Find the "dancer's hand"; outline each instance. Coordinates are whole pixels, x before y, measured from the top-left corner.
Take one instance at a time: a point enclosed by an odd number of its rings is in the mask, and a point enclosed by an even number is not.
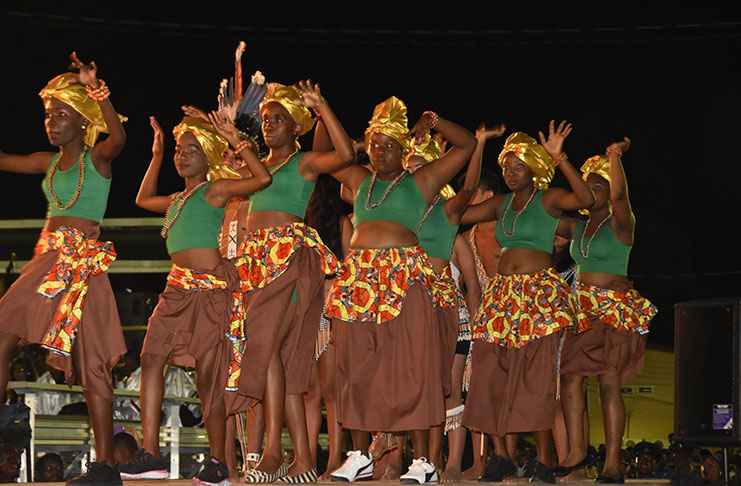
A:
[[[221,112],[214,110],[208,115],[208,119],[218,133],[228,141],[231,143],[236,139],[238,143],[238,132],[234,124],[228,116]]]
[[[297,84],[292,85],[301,97],[299,100],[294,100],[294,104],[305,106],[316,111],[326,102],[321,95],[319,84],[313,84],[311,80],[307,79],[306,81],[301,81]]]
[[[417,144],[425,143],[424,142],[431,130],[431,126],[435,119],[431,113],[425,112],[419,119],[412,128],[409,132],[410,138],[414,138],[414,142]]]
[[[477,127],[475,135],[478,141],[485,141],[491,138],[496,138],[502,136],[506,129],[506,125],[502,124],[499,124],[491,128],[487,128],[483,122]]]
[[[624,137],[623,141],[613,143],[606,148],[606,154],[613,150],[618,150],[623,154],[629,150],[631,143],[630,138]]]
[[[440,151],[441,154],[445,154],[447,150],[448,141],[444,138],[442,134],[438,132],[437,132],[431,136],[438,144]]]
[[[80,71],[75,80],[72,80],[72,84],[78,83],[93,88],[97,88],[100,82],[97,77],[97,67],[94,61],[92,61],[88,64],[83,63],[78,57],[74,50],[70,55],[70,60],[71,62],[69,68]]]
[[[150,124],[154,132],[152,151],[154,156],[162,156],[164,149],[164,134],[162,129],[160,125],[154,116],[150,116]]]
[[[547,141],[542,131],[538,132],[540,143],[544,148],[555,160],[562,152],[563,145],[564,141],[572,131],[572,124],[564,120],[559,124],[557,129],[555,129],[555,121],[551,120],[549,124],[549,133]]]
[[[206,121],[210,121],[207,113],[201,109],[193,105],[182,105],[181,108],[185,115],[188,116],[202,119]]]

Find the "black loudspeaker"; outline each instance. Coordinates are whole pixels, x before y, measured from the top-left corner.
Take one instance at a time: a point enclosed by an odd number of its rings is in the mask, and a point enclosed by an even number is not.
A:
[[[739,383],[741,376],[741,297],[708,299],[675,304],[675,413],[674,440],[691,445],[722,446],[741,445],[741,424],[740,420],[741,394]]]

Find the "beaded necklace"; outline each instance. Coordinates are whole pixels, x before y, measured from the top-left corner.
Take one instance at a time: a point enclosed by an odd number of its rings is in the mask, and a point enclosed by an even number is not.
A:
[[[435,197],[431,203],[428,207],[421,220],[420,221],[417,232],[418,236],[425,221],[435,206],[440,200],[441,199],[439,194],[435,196]]]
[[[299,148],[296,148],[293,153],[287,156],[287,157],[284,161],[277,165],[269,169],[269,172],[271,176],[272,176],[283,169],[292,158],[299,152]]]
[[[85,168],[84,159],[91,146],[85,145],[80,155],[78,162],[78,185],[74,196],[69,202],[63,205],[60,202],[53,190],[53,179],[61,159],[61,152],[58,152],[54,157],[52,161],[52,166],[47,181],[47,185],[54,207],[58,210],[65,210],[71,208],[77,201],[81,192],[81,189],[85,181]]]
[[[583,250],[583,239],[590,221],[589,219],[585,224],[581,233],[578,244],[578,249],[580,253],[584,258],[588,258],[589,249],[592,241],[599,231],[606,221],[607,222],[612,216],[612,214],[608,214],[598,225],[596,229],[591,236],[588,241],[585,250]]]
[[[507,232],[504,227],[504,220],[507,213],[510,209],[516,196],[513,194],[500,220],[500,226],[505,236],[510,237],[514,236],[516,222],[518,218],[525,210],[533,199],[538,190],[534,190],[531,194],[529,198],[523,207],[520,211],[515,211],[515,215],[511,226],[510,233]]]
[[[171,228],[178,218],[185,204],[191,196],[209,181],[204,181],[197,185],[192,189],[183,197],[183,191],[175,195],[165,214],[165,219],[161,233],[162,238],[166,238]],[[170,213],[177,203],[179,203],[172,218],[170,218]]]
[[[374,171],[372,179],[367,191],[367,195],[365,204],[366,210],[370,210],[374,209],[384,202],[388,197],[393,189],[398,185],[407,174],[410,172],[404,169],[393,181],[386,189],[381,199],[375,203],[371,203],[371,198],[377,178],[377,172]]]

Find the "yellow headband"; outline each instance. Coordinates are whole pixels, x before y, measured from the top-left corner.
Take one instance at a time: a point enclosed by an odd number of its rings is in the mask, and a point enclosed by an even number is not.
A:
[[[541,145],[537,143],[535,139],[522,132],[515,132],[507,138],[504,147],[499,156],[498,161],[499,165],[502,166],[506,155],[511,152],[531,169],[534,175],[533,180],[536,189],[547,189],[555,173],[555,166],[552,159]]]
[[[425,141],[420,144],[416,144],[413,139],[411,142],[411,149],[406,158],[408,159],[412,156],[420,156],[428,163],[429,163],[440,158],[441,154],[441,150],[439,144],[428,133]],[[449,199],[455,196],[455,192],[450,184],[446,184],[439,192],[440,196],[446,199]]]
[[[294,101],[301,99],[301,95],[291,86],[287,86],[277,83],[270,83],[265,97],[259,106],[260,112],[271,102],[277,102],[286,109],[293,120],[301,127],[298,135],[303,135],[313,128],[315,121],[312,117],[311,112],[306,106],[294,104]]]
[[[208,180],[212,181],[224,178],[237,179],[241,178],[239,174],[224,163],[223,156],[224,151],[228,148],[228,144],[226,140],[218,134],[210,123],[200,118],[190,117],[184,117],[180,124],[174,127],[173,134],[176,139],[186,132],[192,133],[198,141],[207,157],[209,163]]]
[[[605,179],[609,183],[611,182],[610,177],[610,163],[608,158],[603,155],[597,155],[590,158],[582,165],[581,170],[583,174],[583,179],[586,181],[589,174],[593,173],[598,175]]]
[[[407,110],[403,101],[393,96],[374,107],[373,115],[365,132],[366,145],[369,147],[370,137],[375,133],[380,133],[390,137],[397,141],[402,146],[403,155],[410,151],[410,140],[408,134],[408,127]]]
[[[85,143],[90,146],[94,145],[100,133],[109,133],[106,125],[98,102],[89,97],[85,86],[79,83],[70,83],[71,80],[76,79],[78,75],[74,73],[64,73],[54,78],[38,93],[46,105],[52,97],[68,105],[90,122],[85,138]],[[119,119],[124,123],[128,118],[119,114]]]

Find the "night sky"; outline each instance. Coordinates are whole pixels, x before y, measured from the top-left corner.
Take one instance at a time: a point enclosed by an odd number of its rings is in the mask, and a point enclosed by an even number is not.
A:
[[[43,108],[37,93],[50,78],[66,70],[69,52],[76,50],[83,61],[95,60],[112,93],[111,99],[119,112],[128,116],[128,144],[115,163],[107,217],[153,216],[135,206],[134,198],[151,156],[152,133],[147,116],[155,114],[167,132],[180,120],[182,103],[214,108],[220,79],[233,75],[234,48],[241,39],[248,44],[242,63],[246,79],[259,68],[271,82],[292,83],[308,77],[322,85],[322,91],[352,138],[362,134],[375,104],[394,94],[407,103],[411,125],[424,110],[432,110],[473,130],[481,121],[506,123],[509,131],[524,131],[535,136],[553,118],[570,120],[575,127],[564,148],[576,166],[626,134],[634,143],[624,159],[637,226],[629,273],[637,289],[660,307],[649,338],[653,344],[672,345],[674,303],[703,298],[741,295],[740,205],[741,125],[741,16],[726,10],[591,12],[537,11],[535,5],[521,4],[498,10],[452,8],[431,12],[425,4],[412,2],[404,5],[370,3],[362,10],[339,3],[332,11],[310,3],[300,10],[268,5],[257,10],[244,1],[235,6],[214,3],[212,11],[168,9],[159,3],[146,12],[97,3],[72,9],[25,7],[0,11],[0,42],[3,47],[0,107],[3,115],[0,150],[18,154],[50,149],[43,127]],[[0,173],[4,196],[0,219],[43,218],[46,206],[39,188],[41,177]],[[161,191],[171,193],[183,187],[171,164],[166,163],[160,178]],[[503,139],[488,143],[483,164],[494,167]],[[166,140],[166,161],[171,159],[174,142]],[[553,184],[563,186],[564,178],[557,176]]]

